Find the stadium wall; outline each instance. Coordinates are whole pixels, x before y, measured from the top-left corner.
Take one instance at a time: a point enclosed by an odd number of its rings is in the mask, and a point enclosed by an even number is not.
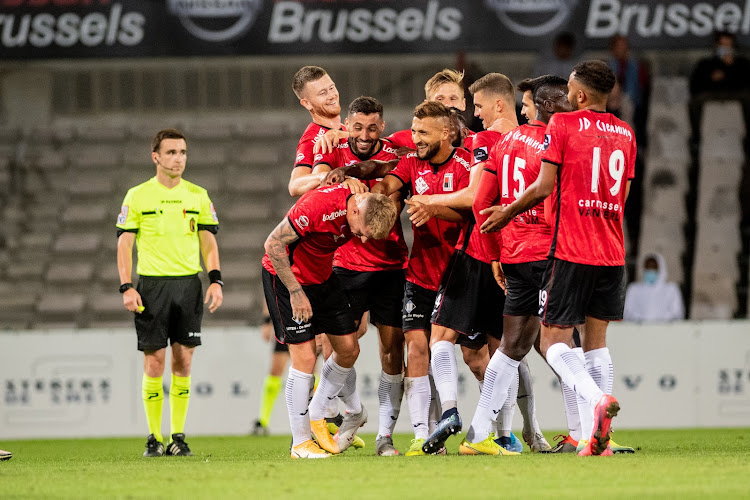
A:
[[[136,351],[136,337],[131,329],[112,330],[22,331],[0,335],[0,378],[3,393],[0,405],[0,439],[119,436],[141,436],[147,433],[141,398],[142,355]],[[615,393],[623,407],[616,424],[620,428],[709,427],[746,426],[750,417],[750,321],[688,322],[665,325],[612,324],[609,339],[615,366]],[[271,346],[263,342],[256,328],[206,329],[193,368],[193,388],[187,430],[190,434],[225,435],[248,433],[257,414],[261,387],[270,360]],[[528,355],[535,386],[538,417],[542,429],[561,429],[566,426],[557,379],[536,353]],[[376,332],[372,329],[362,340],[362,353],[356,365],[361,396],[371,415],[364,432],[377,431],[377,387],[380,373]],[[470,419],[478,396],[478,386],[468,369],[459,361],[459,405],[466,419]],[[283,397],[279,397],[269,426],[273,433],[289,433]],[[404,405],[396,431],[410,431],[408,411]],[[520,429],[521,419],[517,411],[514,429]],[[166,402],[164,426],[168,426],[168,406]]]

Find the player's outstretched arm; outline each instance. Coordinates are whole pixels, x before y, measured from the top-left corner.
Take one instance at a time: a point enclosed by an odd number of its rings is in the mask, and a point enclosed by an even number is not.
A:
[[[210,271],[220,271],[220,263],[218,245],[214,234],[207,230],[199,230],[198,234],[200,242],[201,252],[206,269]],[[208,304],[209,312],[212,313],[220,307],[223,302],[223,289],[221,283],[214,282],[208,286],[203,304]]]
[[[504,227],[517,215],[535,206],[540,203],[552,193],[557,173],[557,165],[544,161],[542,161],[539,175],[535,181],[530,185],[518,199],[506,207],[500,206],[494,206],[484,209],[480,213],[483,215],[489,215],[488,219],[481,225],[481,232],[485,233],[498,231]]]
[[[268,237],[265,243],[265,250],[278,277],[289,291],[294,321],[308,322],[312,317],[313,313],[310,302],[292,271],[286,248],[300,238],[286,216]]]
[[[327,172],[323,172],[315,173],[310,167],[298,166],[292,172],[288,186],[288,189],[291,196],[300,196],[309,191],[318,187],[326,176]]]
[[[330,129],[316,141],[313,147],[313,153],[318,154],[316,153],[326,154],[332,152],[337,145],[343,140],[348,139],[348,132],[342,130]]]
[[[132,251],[136,237],[136,233],[125,231],[119,235],[117,245],[117,266],[121,284],[132,282]],[[141,314],[142,301],[141,296],[135,288],[131,288],[123,293],[123,303],[125,308],[129,311]]]
[[[470,210],[472,207],[485,161],[473,166],[470,175],[470,181],[468,186],[452,193],[441,193],[430,195],[415,195],[410,198],[414,201],[418,201],[430,205],[440,205],[457,210]]]
[[[395,159],[390,161],[374,160],[367,160],[350,165],[334,169],[322,180],[321,185],[328,185],[342,182],[347,176],[357,178],[363,180],[369,180],[383,177],[389,172],[395,168],[399,160]]]

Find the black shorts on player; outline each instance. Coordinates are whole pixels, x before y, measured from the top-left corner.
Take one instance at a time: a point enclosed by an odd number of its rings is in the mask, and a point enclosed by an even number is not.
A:
[[[312,318],[307,323],[299,323],[294,320],[288,289],[276,275],[270,273],[265,268],[261,271],[265,298],[272,321],[277,341],[286,344],[297,344],[307,342],[314,339],[317,334],[342,335],[350,334],[356,331],[354,319],[350,313],[348,300],[341,287],[337,276],[333,273],[323,284],[309,285],[302,285],[303,290],[308,298],[313,312]]]
[[[626,285],[624,266],[598,266],[574,263],[552,258],[547,264],[543,280],[543,286],[539,296],[539,314],[542,324],[563,327],[573,327],[584,323],[587,316],[606,321],[622,320],[623,315]]]
[[[145,308],[143,312],[135,315],[135,324],[138,340],[138,350],[143,351],[156,351],[166,347],[170,344],[178,343],[187,346],[201,346],[201,324],[203,313],[202,285],[197,275],[180,277],[162,277],[140,276],[136,289],[140,295]]]
[[[431,327],[430,319],[435,303],[437,292],[423,288],[419,285],[406,281],[403,298],[402,327],[404,332],[412,330],[424,330],[429,332]]]
[[[365,311],[370,311],[370,322],[374,325],[384,325],[398,328],[402,328],[402,309],[404,293],[405,275],[404,270],[360,271],[356,271],[334,266],[334,271],[338,277],[342,287],[349,299],[352,314],[355,319],[360,319]]]
[[[441,282],[431,317],[431,323],[460,332],[458,344],[477,349],[486,344],[488,334],[500,340],[503,326],[502,313],[505,298],[503,291],[494,279],[491,265],[476,259],[460,250],[456,250],[452,255]]]
[[[278,342],[278,340],[274,339],[274,347],[273,352],[276,353],[288,353],[289,351],[288,345]]]
[[[539,311],[539,297],[547,261],[541,261],[513,264],[503,264],[503,270],[506,278],[507,292],[503,313],[507,316],[537,316]]]

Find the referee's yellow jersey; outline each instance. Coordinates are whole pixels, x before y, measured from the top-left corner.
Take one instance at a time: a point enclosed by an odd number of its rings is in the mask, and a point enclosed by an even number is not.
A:
[[[122,231],[135,232],[138,258],[136,273],[142,276],[185,276],[197,274],[202,271],[200,260],[200,244],[198,236],[199,229],[208,229],[214,232],[218,229],[218,219],[213,205],[205,189],[183,179],[172,190],[159,183],[154,177],[149,180],[130,189],[125,196],[116,225]]]

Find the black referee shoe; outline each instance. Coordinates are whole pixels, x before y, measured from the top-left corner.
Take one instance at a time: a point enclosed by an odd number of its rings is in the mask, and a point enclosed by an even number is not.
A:
[[[150,433],[147,439],[146,449],[143,454],[143,457],[159,457],[164,456],[164,446],[161,442],[156,440],[155,436]]]
[[[172,456],[194,456],[187,444],[184,440],[185,437],[184,433],[176,433],[172,435],[172,442],[167,446],[166,450],[166,454]]]

